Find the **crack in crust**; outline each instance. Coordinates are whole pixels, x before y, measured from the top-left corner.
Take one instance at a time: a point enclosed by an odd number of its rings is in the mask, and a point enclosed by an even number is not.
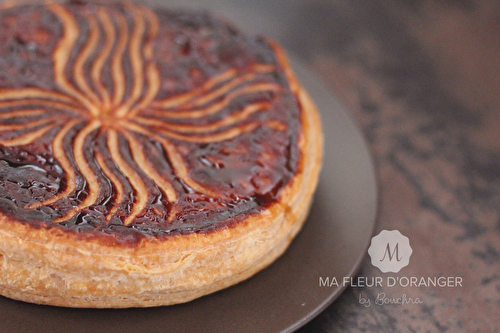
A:
[[[53,13],[62,26],[62,35],[53,53],[53,76],[59,92],[34,88],[0,89],[0,145],[7,147],[28,145],[50,134],[53,154],[65,175],[66,187],[51,198],[28,205],[26,209],[36,209],[53,204],[74,194],[79,177],[85,180],[87,194],[80,203],[52,221],[56,223],[67,221],[83,210],[96,204],[101,189],[96,170],[91,167],[86,152],[88,145],[98,137],[105,138],[106,144],[93,152],[94,162],[103,177],[108,179],[115,192],[114,204],[105,217],[108,221],[116,214],[125,194],[126,185],[134,190],[135,198],[130,213],[122,222],[128,226],[144,211],[149,199],[145,184],[138,171],[146,175],[158,188],[171,204],[176,202],[178,195],[169,178],[164,177],[143,152],[139,140],[146,137],[158,141],[176,177],[196,192],[213,197],[218,195],[190,177],[188,167],[173,141],[201,143],[211,143],[232,139],[262,126],[268,126],[274,130],[285,130],[286,124],[271,120],[263,123],[248,120],[251,115],[266,111],[271,105],[267,102],[253,102],[219,121],[208,121],[203,125],[187,124],[179,125],[172,121],[180,119],[204,119],[220,112],[238,97],[251,94],[280,92],[282,88],[275,84],[258,82],[258,75],[277,71],[277,66],[262,64],[253,65],[247,74],[234,69],[229,69],[209,79],[198,87],[188,92],[157,100],[161,87],[160,71],[154,61],[154,44],[159,32],[159,23],[156,14],[146,7],[129,3],[125,4],[122,11],[100,6],[95,13],[85,10],[77,14],[80,20],[62,4],[46,2],[45,7]],[[103,73],[109,69],[112,89],[103,84]],[[77,42],[84,30],[86,39],[82,47],[77,48]],[[127,78],[133,83],[128,96],[126,86]],[[124,153],[131,156],[134,166],[124,158]],[[176,212],[171,208],[168,219],[172,219]],[[64,142],[72,142],[69,153]],[[130,73],[125,70],[126,62],[130,68]],[[76,60],[70,61],[76,51]],[[75,163],[70,162],[70,153]]]

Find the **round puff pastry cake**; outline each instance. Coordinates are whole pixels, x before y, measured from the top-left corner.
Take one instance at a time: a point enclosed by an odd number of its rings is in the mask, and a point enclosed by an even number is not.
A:
[[[20,4],[13,1],[0,4],[0,294],[14,299],[43,304],[73,307],[148,307],[186,302],[240,282],[266,267],[283,253],[303,224],[309,209],[318,178],[322,154],[321,124],[315,107],[295,78],[280,47],[270,40],[245,36],[232,26],[203,12],[157,11],[135,3],[87,3],[80,1],[65,3]]]

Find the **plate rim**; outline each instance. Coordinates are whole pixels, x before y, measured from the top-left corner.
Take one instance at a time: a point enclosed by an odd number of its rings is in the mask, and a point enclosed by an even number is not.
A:
[[[340,105],[340,111],[346,115],[350,123],[361,136],[363,149],[363,153],[369,162],[369,168],[371,172],[370,178],[374,183],[374,192],[372,217],[370,221],[371,225],[369,233],[370,237],[365,243],[362,251],[357,258],[347,275],[349,277],[354,277],[360,270],[364,261],[367,256],[371,238],[375,233],[378,223],[380,211],[380,184],[378,180],[377,166],[372,150],[371,152],[369,141],[356,121],[353,114],[349,112],[345,105],[337,96],[334,92],[325,88],[327,85],[325,81],[318,76],[315,71],[308,66],[293,53],[285,49],[290,60],[291,66],[302,85],[301,76],[305,75],[319,84],[324,87],[325,92]],[[292,333],[302,328],[326,310],[331,305],[348,289],[347,285],[342,284],[335,288],[329,296],[313,310],[292,325],[279,333]],[[319,107],[318,109],[321,117],[323,117]],[[322,169],[320,176],[326,171]],[[304,89],[309,90],[306,84]],[[323,134],[325,132],[323,127]]]

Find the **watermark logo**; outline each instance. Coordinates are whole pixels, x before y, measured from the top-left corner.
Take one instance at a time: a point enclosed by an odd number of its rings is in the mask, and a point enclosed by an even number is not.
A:
[[[388,305],[419,305],[424,303],[423,299],[419,297],[411,296],[406,292],[401,294],[401,288],[409,288],[413,291],[423,288],[463,288],[463,278],[459,276],[396,276],[392,274],[384,276],[319,276],[319,287],[331,288],[340,287],[349,287],[362,289],[375,288],[375,291],[370,292],[366,297],[359,291],[358,298],[358,303],[366,307],[373,305],[383,306]],[[371,259],[371,263],[378,268],[384,273],[392,272],[397,274],[403,268],[409,265],[410,258],[413,252],[410,243],[409,238],[403,235],[398,230],[384,230],[372,238],[368,253]],[[395,287],[394,291],[390,290]]]
[[[384,273],[392,272],[395,273],[399,272],[402,268],[407,266],[413,251],[410,245],[409,239],[396,230],[384,230],[372,238],[371,244],[368,250],[371,259],[371,263],[378,268]]]

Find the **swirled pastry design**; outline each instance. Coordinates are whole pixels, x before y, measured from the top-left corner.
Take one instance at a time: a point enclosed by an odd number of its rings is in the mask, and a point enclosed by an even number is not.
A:
[[[34,195],[19,210],[45,212],[51,223],[79,224],[90,211],[94,228],[101,228],[111,222],[129,227],[140,217],[145,221],[168,223],[178,218],[179,201],[212,203],[210,209],[214,210],[243,201],[255,201],[255,193],[250,193],[243,199],[200,177],[199,160],[209,168],[221,169],[224,165],[222,158],[193,153],[214,144],[231,142],[260,131],[277,138],[278,149],[287,150],[294,138],[285,119],[298,116],[281,112],[292,95],[288,86],[281,84],[279,59],[264,60],[232,53],[245,46],[233,45],[234,49],[226,49],[222,37],[219,46],[199,40],[196,53],[190,49],[198,42],[178,33],[173,26],[162,27],[163,20],[147,7],[130,3],[119,6],[93,5],[80,8],[76,3],[70,6],[55,3],[45,3],[34,13],[24,15],[41,22],[34,31],[29,31],[30,26],[20,27],[21,19],[9,15],[9,6],[3,8],[3,22],[11,22],[11,28],[30,36],[18,36],[25,48],[30,45],[46,52],[50,57],[50,84],[11,84],[0,81],[0,158],[5,160],[22,151],[37,155],[37,147],[46,146],[61,177],[56,187],[47,186],[43,195]],[[258,179],[237,173],[237,181],[243,188],[256,187],[252,182],[274,182],[272,191],[277,192],[276,183],[286,184],[286,180],[267,174]],[[209,48],[218,48],[219,56],[231,58],[227,65],[214,64],[210,57],[196,58]],[[272,150],[264,144],[257,157],[249,159],[250,163],[266,163],[259,160],[271,158]],[[220,154],[226,146],[217,146],[219,156],[231,155],[234,151],[245,150],[245,140],[233,145],[233,151]],[[203,34],[196,25],[201,22],[179,23],[190,25],[196,38]],[[183,82],[168,75],[175,71],[188,73]],[[278,165],[272,161],[273,170],[290,168],[290,159]],[[175,52],[166,49],[166,38],[178,47]],[[51,20],[47,29],[42,29],[44,20]],[[259,172],[251,164],[248,173]]]

